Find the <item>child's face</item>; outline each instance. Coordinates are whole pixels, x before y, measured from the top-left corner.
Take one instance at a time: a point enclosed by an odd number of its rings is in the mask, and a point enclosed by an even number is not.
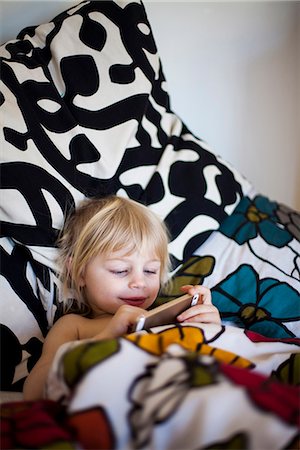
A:
[[[126,249],[106,255],[99,254],[88,263],[81,281],[81,286],[84,286],[86,298],[95,315],[105,312],[114,314],[120,306],[124,304],[131,305],[146,309],[153,303],[157,296],[160,286],[160,272],[161,262],[153,252],[149,250],[142,253],[136,251],[128,255]]]

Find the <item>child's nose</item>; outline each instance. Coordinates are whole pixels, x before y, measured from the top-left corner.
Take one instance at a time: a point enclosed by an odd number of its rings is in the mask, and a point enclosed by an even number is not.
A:
[[[129,283],[129,287],[132,288],[141,288],[145,286],[145,282],[144,275],[140,273],[133,273],[130,279]]]

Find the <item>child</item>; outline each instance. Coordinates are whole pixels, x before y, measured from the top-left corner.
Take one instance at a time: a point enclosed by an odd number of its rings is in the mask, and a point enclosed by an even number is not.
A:
[[[59,346],[70,341],[90,338],[99,339],[115,338],[124,335],[142,314],[144,310],[150,307],[156,298],[161,286],[166,283],[169,270],[168,241],[168,234],[165,226],[154,213],[144,205],[131,200],[115,196],[111,196],[100,199],[91,199],[84,202],[67,220],[59,242],[60,254],[61,279],[63,295],[64,314],[52,327],[45,340],[41,357],[27,378],[24,387],[24,400],[32,400],[42,398],[43,390],[49,369]],[[199,300],[197,305],[190,308],[177,317],[179,322],[210,322],[221,323],[218,309],[212,305],[210,290],[202,286],[183,286],[182,291],[192,295],[199,293]]]

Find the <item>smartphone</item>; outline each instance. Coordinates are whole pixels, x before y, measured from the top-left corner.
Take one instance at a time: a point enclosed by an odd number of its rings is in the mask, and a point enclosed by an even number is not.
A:
[[[186,294],[175,299],[161,305],[149,311],[145,311],[144,315],[138,318],[133,331],[137,332],[143,329],[148,329],[155,326],[164,325],[170,324],[176,322],[176,317],[181,313],[192,306],[196,305],[198,301],[199,294],[193,295]]]

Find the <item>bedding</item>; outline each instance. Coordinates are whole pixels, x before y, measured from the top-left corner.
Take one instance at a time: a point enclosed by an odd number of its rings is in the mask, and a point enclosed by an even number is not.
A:
[[[1,448],[195,449],[299,449],[300,217],[298,212],[261,194],[234,168],[191,132],[172,110],[161,63],[144,6],[140,1],[84,1],[64,12],[49,22],[22,30],[16,39],[1,46],[1,86],[0,105],[3,122],[1,130],[1,287],[1,390],[19,392],[14,403],[6,396],[1,408]],[[60,349],[49,377],[45,399],[37,402],[21,402],[20,394],[24,380],[40,355],[44,337],[61,313],[55,242],[66,213],[86,197],[100,196],[108,193],[130,197],[147,205],[165,220],[171,232],[170,253],[173,265],[171,290],[161,292],[155,306],[181,294],[180,286],[184,284],[204,284],[211,289],[213,301],[220,310],[223,326],[205,324],[161,327],[110,341],[68,343]]]
[[[47,400],[4,405],[2,412],[2,448],[69,448],[98,449],[261,449],[297,449],[299,444],[299,382],[299,339],[289,339],[275,340],[237,327],[208,324],[178,325],[156,327],[149,332],[134,333],[119,339],[105,341],[89,340],[64,344],[57,353],[47,384]]]
[[[180,286],[186,284],[204,284],[211,289],[213,302],[219,309],[222,319],[241,327],[274,338],[300,337],[300,243],[299,239],[300,225],[300,215],[292,209],[273,201],[262,195],[257,195],[252,198],[245,196],[230,216],[224,220],[219,229],[212,234],[194,253],[177,272],[174,278],[172,288],[167,294],[162,294],[154,305],[158,305],[180,294]]]
[[[213,151],[204,141],[194,136],[171,108],[162,66],[143,3],[135,1],[84,1],[62,13],[50,22],[27,28],[21,31],[16,39],[2,45],[0,49],[1,67],[1,90],[0,103],[3,126],[1,130],[1,260],[1,306],[5,312],[1,317],[1,340],[7,343],[2,349],[6,365],[2,367],[1,388],[18,390],[40,354],[44,337],[60,313],[55,243],[65,215],[84,198],[114,193],[132,198],[149,206],[165,220],[171,232],[170,252],[174,271],[180,267],[234,209],[242,197],[252,191],[251,183]]]

